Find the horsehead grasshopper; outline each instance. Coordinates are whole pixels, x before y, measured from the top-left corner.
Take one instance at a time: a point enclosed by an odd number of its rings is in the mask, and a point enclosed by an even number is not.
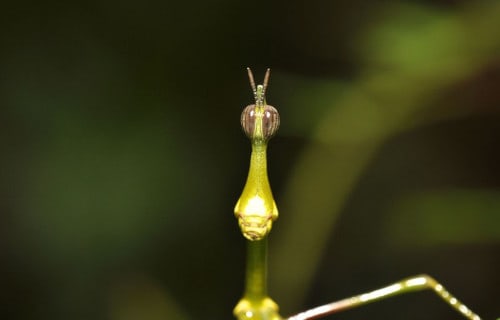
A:
[[[234,211],[243,235],[247,240],[248,249],[246,277],[246,285],[244,295],[233,311],[234,315],[240,320],[301,320],[316,319],[345,310],[355,308],[376,301],[410,292],[429,289],[433,291],[446,303],[466,318],[472,320],[482,319],[456,298],[431,276],[423,274],[404,279],[382,288],[310,309],[304,312],[285,318],[278,314],[278,305],[267,296],[267,236],[271,230],[272,224],[278,217],[278,211],[272,193],[267,174],[267,163],[266,152],[268,140],[276,133],[280,123],[278,111],[266,103],[265,95],[270,75],[270,68],[266,72],[263,84],[256,86],[251,69],[247,68],[249,78],[254,97],[255,103],[244,108],[241,117],[241,123],[243,130],[250,140],[252,147],[249,174],[243,191],[235,207]]]

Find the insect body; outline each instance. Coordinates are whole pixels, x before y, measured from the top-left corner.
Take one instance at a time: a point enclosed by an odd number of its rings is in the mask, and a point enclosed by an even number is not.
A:
[[[278,305],[266,295],[266,261],[267,241],[266,237],[271,230],[272,224],[278,217],[278,213],[267,175],[267,164],[266,155],[267,143],[279,128],[279,115],[275,108],[266,103],[265,95],[267,84],[269,80],[269,68],[267,72],[262,85],[255,86],[252,72],[248,68],[248,74],[256,102],[246,107],[241,114],[241,125],[245,134],[249,137],[252,144],[252,154],[250,160],[250,168],[246,184],[234,210],[243,234],[249,240],[248,245],[247,270],[245,294],[235,307],[233,313],[240,320],[284,320],[278,313]],[[402,280],[380,289],[354,296],[311,309],[287,318],[285,320],[306,320],[317,319],[334,313],[353,308],[394,296],[410,292],[422,290],[432,290],[449,305],[469,320],[481,320],[481,318],[456,298],[432,277],[424,274]]]
[[[247,272],[245,294],[232,311],[238,320],[306,320],[317,319],[334,313],[353,308],[394,296],[421,290],[432,290],[445,302],[469,320],[481,320],[481,318],[456,298],[433,278],[425,274],[407,278],[382,288],[366,293],[354,296],[314,308],[287,318],[282,318],[278,313],[278,306],[267,294],[267,287],[266,283],[267,275],[266,265],[267,249],[267,236],[271,229],[272,223],[278,216],[278,211],[273,197],[268,179],[266,154],[267,142],[276,132],[279,126],[279,115],[276,109],[265,102],[265,92],[269,77],[269,68],[267,71],[262,85],[255,86],[252,72],[248,68],[248,73],[255,99],[255,103],[246,107],[243,111],[241,117],[241,125],[246,135],[250,138],[252,146],[249,174],[243,191],[235,207],[234,211],[243,234],[248,240]]]
[[[263,239],[270,231],[272,226],[272,222],[278,218],[278,211],[272,193],[268,179],[267,172],[267,161],[266,156],[267,142],[276,132],[279,126],[279,115],[277,110],[273,107],[266,104],[265,97],[265,91],[267,87],[270,72],[268,68],[265,76],[263,84],[256,87],[251,70],[248,67],[248,73],[255,100],[255,104],[247,106],[243,111],[241,117],[241,125],[246,135],[250,138],[252,145],[252,150],[249,173],[244,189],[234,209],[235,214],[238,219],[239,225],[244,236],[248,239],[253,241]]]

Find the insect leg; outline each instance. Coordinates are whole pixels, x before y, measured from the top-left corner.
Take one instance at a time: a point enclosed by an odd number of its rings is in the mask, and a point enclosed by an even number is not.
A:
[[[404,279],[385,287],[366,293],[341,300],[320,306],[287,318],[287,320],[302,320],[317,319],[324,316],[370,303],[376,301],[398,295],[410,292],[431,289],[448,304],[466,318],[472,320],[481,320],[481,318],[451,294],[438,282],[433,278],[424,274]]]

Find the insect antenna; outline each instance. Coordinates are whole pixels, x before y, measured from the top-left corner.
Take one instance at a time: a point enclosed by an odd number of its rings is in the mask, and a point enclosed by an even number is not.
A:
[[[250,83],[254,96],[255,99],[257,99],[257,91],[254,79],[253,74],[250,68],[248,67],[247,66],[247,70]]]
[[[270,69],[269,67],[266,71],[266,72],[263,83],[263,90],[262,95],[264,96],[268,85],[270,74]]]

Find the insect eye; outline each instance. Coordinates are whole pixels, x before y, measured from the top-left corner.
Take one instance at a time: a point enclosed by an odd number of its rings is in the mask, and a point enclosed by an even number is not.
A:
[[[261,120],[262,136],[263,140],[267,141],[269,139],[276,133],[279,127],[280,122],[279,115],[278,111],[273,107],[269,105],[264,106],[261,112],[256,105],[248,105],[243,111],[241,115],[241,123],[243,130],[247,136],[251,139],[256,138],[255,134],[256,125],[257,121]]]
[[[262,122],[263,135],[266,140],[271,138],[276,133],[278,129],[280,124],[280,120],[278,111],[272,106],[268,105],[266,105],[264,111]]]
[[[255,128],[256,114],[255,105],[249,105],[242,111],[241,118],[241,125],[246,135],[247,135],[251,140],[254,135]]]

